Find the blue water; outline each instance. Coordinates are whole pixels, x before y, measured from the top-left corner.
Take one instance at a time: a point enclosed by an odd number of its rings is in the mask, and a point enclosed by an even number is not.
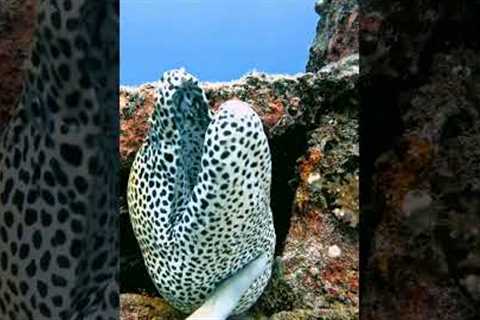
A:
[[[236,79],[253,69],[273,73],[291,73],[303,72],[308,59],[308,50],[313,39],[318,18],[313,9],[315,0],[242,0],[238,1],[220,0],[121,0],[121,36],[120,40],[121,56],[121,84],[134,85],[158,80],[162,73],[169,69],[183,67],[203,81],[226,81]]]

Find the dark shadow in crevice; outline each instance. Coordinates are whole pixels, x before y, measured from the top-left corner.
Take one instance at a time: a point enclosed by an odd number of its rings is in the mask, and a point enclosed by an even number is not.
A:
[[[376,228],[380,220],[379,214],[382,210],[382,200],[375,189],[374,182],[374,176],[377,170],[375,164],[378,157],[392,148],[404,129],[399,108],[395,102],[399,95],[398,89],[402,83],[388,78],[380,77],[372,77],[371,82],[366,84],[360,81],[360,94],[363,105],[360,109],[360,125],[359,129],[360,143],[360,170],[359,183],[360,191],[359,195],[360,209],[360,222],[359,226],[360,246],[360,277],[366,277],[368,262],[371,252],[371,248]],[[366,281],[361,281],[361,291],[365,289]]]
[[[286,237],[287,237],[290,225],[296,190],[298,185],[297,160],[304,155],[307,149],[307,128],[303,125],[298,124],[290,127],[280,134],[277,135],[273,134],[269,140],[272,157],[272,175],[271,198],[271,206],[276,234],[276,245],[275,254],[280,256],[283,251]]]

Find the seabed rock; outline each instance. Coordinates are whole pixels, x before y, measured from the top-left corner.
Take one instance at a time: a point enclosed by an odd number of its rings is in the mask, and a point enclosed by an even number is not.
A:
[[[4,80],[0,82],[0,130],[5,123],[9,120],[12,115],[22,89],[23,85],[24,76],[23,72],[24,68],[24,63],[27,59],[33,34],[34,19],[33,18],[35,10],[34,0],[0,0],[0,74]]]
[[[316,72],[324,66],[353,54],[358,53],[358,37],[360,22],[360,15],[358,1],[354,0],[317,0],[315,4],[315,10],[320,17],[316,31],[316,36],[310,49],[310,55],[307,67],[307,71],[312,72]]]
[[[125,320],[173,320],[184,319],[186,315],[183,315],[171,307],[161,298],[137,294],[122,294],[120,298],[120,303],[121,307],[120,312],[120,319]]]
[[[478,274],[480,268],[479,211],[480,187],[479,178],[480,134],[478,105],[480,96],[479,41],[477,31],[480,27],[480,3],[473,1],[443,1],[421,0],[410,3],[395,1],[365,1],[362,5],[361,41],[362,55],[362,78],[360,82],[363,101],[367,102],[368,111],[362,119],[363,134],[362,155],[362,183],[373,187],[362,189],[364,226],[368,228],[365,233],[363,269],[362,319],[428,319],[437,320],[480,319],[480,300]]]

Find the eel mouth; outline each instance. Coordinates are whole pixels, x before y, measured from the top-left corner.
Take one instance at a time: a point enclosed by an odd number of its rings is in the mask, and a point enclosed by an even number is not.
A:
[[[177,134],[177,138],[175,143],[178,147],[176,156],[178,166],[176,174],[173,176],[176,181],[175,186],[175,205],[173,211],[182,210],[189,200],[197,181],[201,168],[201,160],[204,148],[204,141],[207,129],[212,120],[209,109],[209,105],[203,90],[195,79],[186,73],[172,96],[171,114]]]

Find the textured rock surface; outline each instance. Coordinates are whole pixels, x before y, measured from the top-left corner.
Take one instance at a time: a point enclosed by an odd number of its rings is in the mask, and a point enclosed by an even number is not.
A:
[[[338,319],[354,319],[358,311],[358,240],[357,227],[359,218],[358,195],[359,154],[358,143],[358,104],[356,87],[351,86],[349,92],[334,98],[331,110],[327,109],[317,115],[315,129],[309,132],[306,152],[299,160],[297,170],[299,178],[291,222],[282,257],[285,267],[286,280],[292,287],[296,295],[300,297],[296,307],[312,310],[315,316],[331,317],[333,312]],[[350,57],[333,65],[343,69],[347,64]],[[328,66],[320,70],[335,71]],[[339,85],[337,93],[343,91]]]
[[[251,312],[255,315],[271,316],[282,311],[297,312],[298,319],[308,319],[307,315],[332,319],[354,319],[358,313],[358,240],[356,227],[358,222],[358,102],[357,97],[358,57],[350,56],[326,67],[316,74],[301,74],[297,76],[279,76],[260,74],[252,74],[232,83],[216,84],[203,84],[214,111],[222,102],[232,98],[238,98],[252,104],[262,120],[271,144],[273,167],[272,200],[271,204],[278,238],[277,253],[280,257],[277,263],[277,271],[269,288]],[[120,147],[122,159],[122,177],[126,178],[134,155],[148,128],[148,117],[152,109],[154,84],[147,84],[137,88],[122,88],[121,101],[122,134]],[[126,210],[123,219],[125,251],[122,249],[122,282],[124,292],[140,292],[143,288],[153,294],[138,251],[132,243]],[[141,280],[135,284],[128,279],[134,272]]]
[[[33,33],[34,22],[32,18],[35,10],[34,0],[1,0],[0,5],[0,71],[3,81],[0,81],[0,128],[4,122],[8,120],[13,111],[22,88],[23,78],[23,66],[30,49],[30,44]]]
[[[315,10],[320,16],[316,31],[316,35],[311,47],[309,60],[307,66],[307,71],[311,72],[315,72],[325,65],[338,60],[352,54],[358,53],[358,43],[359,21],[360,22],[358,1],[354,0],[317,0],[315,4]]]
[[[480,257],[480,203],[479,122],[479,41],[475,31],[480,27],[478,17],[480,6],[478,2],[464,1],[418,1],[414,3],[366,1],[362,10],[365,14],[362,24],[360,46],[362,58],[361,98],[366,107],[362,119],[362,162],[361,181],[365,186],[361,193],[365,219],[363,239],[372,241],[362,243],[363,269],[362,319],[479,319]]]
[[[185,315],[183,315],[171,307],[159,298],[136,294],[122,294],[120,298],[121,307],[120,312],[120,319],[125,320],[176,320],[185,318]]]
[[[375,232],[367,284],[370,288],[364,300],[373,319],[390,317],[395,313],[406,318],[416,313],[419,318],[440,319],[473,319],[480,315],[471,302],[480,301],[479,287],[480,279],[476,274],[480,268],[480,218],[478,214],[480,207],[480,167],[477,161],[480,155],[480,127],[474,124],[480,121],[477,106],[478,100],[469,95],[470,90],[478,90],[477,75],[472,77],[471,72],[479,62],[478,55],[467,51],[435,55],[433,63],[433,73],[429,81],[412,92],[409,108],[401,115],[405,129],[396,150],[385,152],[377,162],[376,183],[380,192],[377,205],[382,215]],[[394,288],[396,292],[394,298],[385,294]],[[382,307],[373,312],[373,305]],[[422,309],[422,315],[417,314]]]

